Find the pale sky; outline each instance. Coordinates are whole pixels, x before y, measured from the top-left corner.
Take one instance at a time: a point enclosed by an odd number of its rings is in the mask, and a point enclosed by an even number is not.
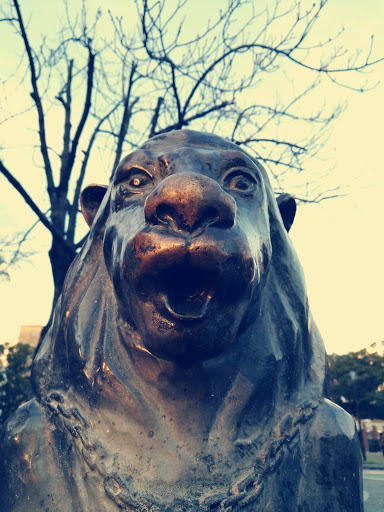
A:
[[[291,232],[291,236],[305,272],[311,309],[321,332],[328,352],[342,353],[362,348],[371,343],[384,339],[383,312],[384,275],[383,266],[383,230],[384,212],[383,201],[384,181],[383,156],[384,83],[380,83],[374,90],[361,95],[338,89],[329,94],[329,102],[335,102],[337,98],[348,99],[349,108],[333,126],[330,139],[323,151],[324,156],[330,154],[334,167],[330,185],[340,185],[346,197],[331,200],[318,205],[300,206]],[[21,325],[44,325],[48,319],[52,295],[52,286],[47,251],[50,242],[45,229],[41,226],[34,230],[34,248],[40,251],[31,260],[11,272],[11,282],[0,282],[0,310],[2,314],[0,326],[0,342],[15,341]],[[364,2],[345,0],[331,0],[323,24],[324,30],[331,24],[345,25],[346,30],[345,43],[356,47],[369,45],[370,34],[375,33],[375,45],[384,52],[384,2],[380,0],[368,0]],[[0,229],[7,234],[11,229],[21,230],[35,221],[35,216],[4,178],[0,175]],[[382,64],[368,77],[374,82],[384,78],[384,65]],[[3,124],[0,128],[0,141],[3,136],[1,130],[7,129]],[[33,195],[37,198],[39,190],[32,188]],[[26,165],[20,154],[20,165]]]

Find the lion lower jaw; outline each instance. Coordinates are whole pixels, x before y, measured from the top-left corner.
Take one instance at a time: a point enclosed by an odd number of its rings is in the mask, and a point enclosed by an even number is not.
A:
[[[209,303],[213,294],[203,291],[197,295],[191,296],[191,300],[181,301],[173,301],[168,294],[163,296],[163,301],[166,309],[171,316],[178,320],[198,320],[203,318],[207,312]]]

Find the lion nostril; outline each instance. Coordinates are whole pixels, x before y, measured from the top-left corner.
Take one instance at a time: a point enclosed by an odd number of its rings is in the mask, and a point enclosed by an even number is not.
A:
[[[208,225],[211,225],[215,223],[219,220],[219,213],[217,209],[217,208],[212,207],[208,207],[205,211],[203,215],[202,221]]]
[[[157,220],[161,223],[169,226],[174,228],[176,223],[177,215],[176,209],[167,204],[161,203],[163,204],[161,204],[157,206],[155,216]]]
[[[205,210],[200,223],[199,224],[203,227],[207,227],[209,226],[219,228],[228,229],[232,227],[235,223],[236,213],[236,205],[233,199],[228,196],[228,200],[219,202],[218,207],[210,207]]]
[[[204,228],[209,226],[213,226],[217,224],[219,222],[220,218],[219,212],[218,212],[217,208],[213,207],[207,207],[202,213],[200,217],[195,223],[193,227],[193,230]]]

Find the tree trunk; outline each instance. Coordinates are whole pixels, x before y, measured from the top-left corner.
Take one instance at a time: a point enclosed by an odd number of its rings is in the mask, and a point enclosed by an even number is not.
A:
[[[76,255],[76,251],[64,250],[63,248],[54,238],[49,253],[49,254],[54,284],[54,293],[52,307],[49,319],[47,323],[42,330],[39,343],[38,348],[42,339],[43,339],[51,324],[55,307],[62,290],[65,278],[68,270],[72,262]]]
[[[53,310],[61,293],[65,278],[68,270],[72,262],[76,255],[75,249],[72,252],[63,250],[62,246],[58,244],[55,240],[53,240],[51,248],[49,252],[49,256],[51,265],[54,284]]]

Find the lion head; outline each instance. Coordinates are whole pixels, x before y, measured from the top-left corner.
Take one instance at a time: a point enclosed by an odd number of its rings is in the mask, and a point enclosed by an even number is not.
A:
[[[116,170],[110,195],[109,216],[105,229],[103,244],[104,259],[122,317],[130,324],[135,326],[146,348],[155,355],[184,365],[212,358],[222,353],[235,339],[240,326],[261,288],[269,266],[272,252],[269,230],[267,196],[260,169],[246,154],[233,148],[219,138],[203,136],[192,132],[177,132],[167,136],[153,139],[123,159]],[[94,190],[90,187],[83,196],[83,209],[86,215],[89,211],[88,200]]]

